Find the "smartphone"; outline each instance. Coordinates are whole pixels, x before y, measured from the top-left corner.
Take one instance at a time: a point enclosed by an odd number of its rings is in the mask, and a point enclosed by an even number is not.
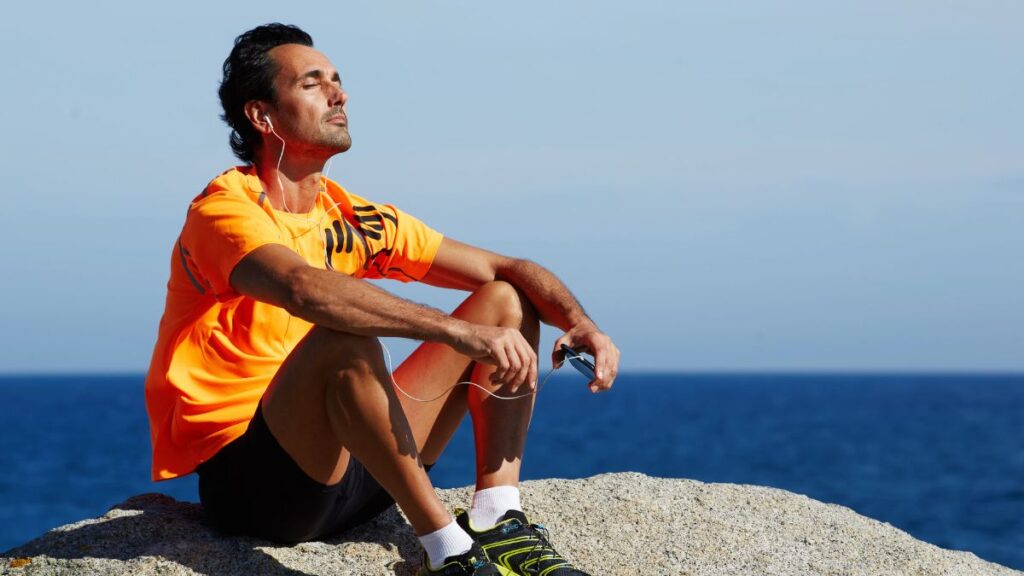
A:
[[[566,355],[565,357],[577,370],[591,381],[595,379],[595,366],[593,362],[585,357],[581,353],[562,343],[561,348]]]

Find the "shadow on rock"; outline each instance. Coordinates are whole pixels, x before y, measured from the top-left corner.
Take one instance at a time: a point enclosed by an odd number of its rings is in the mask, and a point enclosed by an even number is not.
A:
[[[200,504],[179,502],[163,494],[144,494],[130,498],[112,508],[102,517],[57,528],[36,539],[1,554],[5,558],[42,556],[71,560],[113,560],[127,562],[156,562],[160,559],[177,564],[207,576],[260,575],[309,576],[307,572],[285,566],[266,550],[287,550],[292,547],[257,538],[224,535],[207,523]],[[396,551],[402,559],[385,566],[399,576],[414,574],[420,563],[419,548],[412,530],[393,507],[376,519],[364,525],[323,541],[328,547],[358,542],[376,544],[389,551]]]

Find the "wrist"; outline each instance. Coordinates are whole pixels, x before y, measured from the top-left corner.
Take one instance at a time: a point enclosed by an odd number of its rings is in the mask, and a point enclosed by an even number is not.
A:
[[[472,337],[472,324],[463,320],[450,316],[445,326],[443,343],[456,349],[460,349],[466,345]]]
[[[570,319],[571,330],[576,332],[583,331],[599,330],[594,322],[590,318],[583,314],[580,314],[578,318]]]

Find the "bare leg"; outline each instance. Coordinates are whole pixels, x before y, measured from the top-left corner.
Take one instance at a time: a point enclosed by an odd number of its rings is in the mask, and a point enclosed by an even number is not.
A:
[[[438,499],[420,461],[413,437],[387,374],[379,345],[376,339],[344,334],[317,327],[312,330],[287,359],[262,399],[264,415],[271,433],[308,476],[324,484],[334,484],[340,480],[351,456],[355,456],[392,496],[407,515],[417,533],[422,534],[438,529],[450,522],[450,516]]]
[[[534,404],[534,395],[515,400],[498,400],[474,387],[458,386],[436,402],[422,403],[399,395],[425,463],[435,462],[453,435],[468,408],[473,417],[477,459],[477,489],[500,485],[517,485],[525,441]],[[495,367],[473,362],[443,344],[424,343],[395,371],[395,379],[402,389],[419,398],[432,398],[456,382],[469,380],[503,396],[527,394],[530,390],[523,386],[514,394],[507,389],[491,385],[489,378]],[[519,328],[536,351],[539,340],[539,321],[530,303],[507,282],[492,282],[477,290],[453,312],[453,316],[478,324]]]
[[[318,328],[313,328],[284,363],[261,401],[269,430],[305,473],[322,484],[333,484],[340,481],[353,454],[395,499],[419,535],[444,527],[452,519],[438,499],[421,463],[436,461],[467,410],[467,388],[459,386],[434,403],[419,403],[396,393],[388,376],[377,340]],[[478,452],[489,455],[485,462],[478,461],[478,479],[482,475],[489,481],[516,484],[533,398],[497,403],[515,405],[482,407],[486,403],[472,400],[475,422],[486,412],[493,412],[495,421],[482,430],[477,425]],[[490,373],[443,344],[425,343],[396,372],[395,377],[404,390],[417,397],[432,397],[474,371],[484,376]],[[475,291],[452,315],[483,324],[528,327],[533,335],[527,338],[536,345],[538,329],[535,314],[509,284],[495,281]],[[493,388],[487,379],[478,382]]]

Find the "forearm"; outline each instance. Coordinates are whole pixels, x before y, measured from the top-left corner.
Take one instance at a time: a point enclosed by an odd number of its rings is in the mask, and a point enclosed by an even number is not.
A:
[[[566,331],[584,322],[592,322],[578,301],[562,281],[545,268],[531,261],[518,259],[507,259],[497,270],[495,279],[507,281],[524,293],[530,302],[538,312],[542,321]]]
[[[565,333],[557,339],[553,347],[552,360],[554,366],[564,359],[563,345],[592,353],[596,362],[595,379],[589,384],[593,392],[609,389],[616,375],[620,353],[610,338],[598,328],[566,286],[553,274],[538,264],[525,260],[510,258],[450,239],[445,237],[437,253],[433,265],[423,280],[429,284],[449,288],[474,289],[494,280],[506,281],[519,290],[532,305],[542,321],[562,329]]]
[[[467,323],[429,307],[414,303],[391,294],[366,281],[334,272],[312,268],[302,268],[294,271],[288,282],[288,296],[282,304],[292,315],[302,318],[314,324],[340,331],[362,335],[403,337],[452,345],[467,331]]]
[[[565,355],[560,348],[565,345],[577,350],[586,350],[595,356],[595,377],[590,383],[590,391],[597,392],[609,389],[618,373],[619,351],[610,338],[599,329],[565,285],[553,274],[539,265],[525,260],[506,260],[497,267],[496,278],[510,282],[525,294],[538,312],[542,320],[564,330],[564,334],[555,341],[552,353],[552,367],[557,366],[563,359]]]

